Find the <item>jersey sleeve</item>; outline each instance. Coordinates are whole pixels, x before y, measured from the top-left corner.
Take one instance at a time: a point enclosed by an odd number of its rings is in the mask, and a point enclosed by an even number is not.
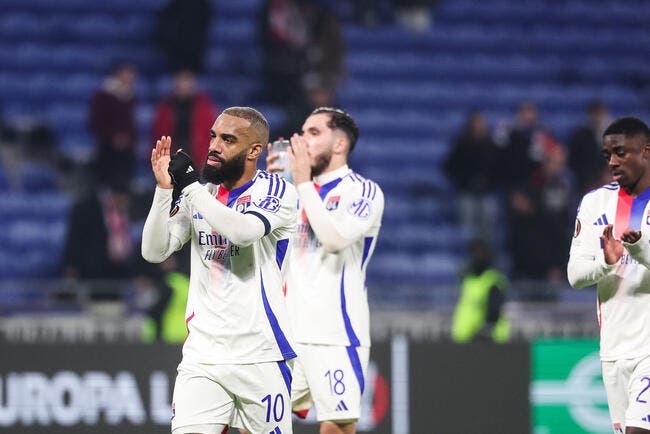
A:
[[[567,274],[569,282],[574,288],[581,288],[598,283],[601,279],[614,270],[616,264],[607,264],[605,261],[600,239],[602,227],[591,224],[596,218],[597,211],[593,201],[589,196],[585,196],[582,201],[578,210],[576,219],[574,235],[572,240],[569,259],[567,269]]]
[[[180,249],[191,237],[191,216],[189,207],[182,194],[170,208],[172,197],[172,190],[156,187],[151,208],[144,225],[143,231],[141,251],[143,258],[149,262],[158,263],[164,261],[174,252]]]
[[[351,188],[341,191],[338,206],[334,211],[328,211],[326,206],[311,183],[302,183],[298,188],[300,200],[309,220],[310,225],[319,241],[327,251],[334,252],[342,250],[360,238],[374,225],[380,220],[383,213],[384,202],[383,191],[371,180],[352,184]]]
[[[261,179],[254,189],[251,193],[251,205],[243,215],[253,216],[263,223],[264,227],[264,236],[280,228],[292,228],[296,225],[297,203],[297,195],[294,186],[279,176],[270,174],[267,179]]]
[[[341,201],[339,207],[332,213],[341,234],[345,239],[355,240],[361,237],[382,217],[384,206],[384,196],[382,191],[378,185],[372,181],[367,180],[361,183],[355,183],[353,188],[341,195]]]
[[[194,182],[183,189],[183,193],[193,208],[200,212],[207,223],[215,230],[226,237],[234,244],[240,246],[246,246],[250,245],[264,236],[264,227],[261,221],[256,217],[238,212],[221,203],[209,192],[207,188],[198,182]]]

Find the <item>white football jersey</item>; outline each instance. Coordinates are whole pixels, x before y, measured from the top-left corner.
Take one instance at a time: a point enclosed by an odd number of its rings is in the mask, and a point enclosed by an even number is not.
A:
[[[286,286],[286,297],[296,341],[304,343],[351,346],[370,346],[369,327],[369,311],[365,283],[366,269],[375,247],[383,213],[384,201],[383,193],[377,184],[360,176],[347,167],[343,167],[316,178],[313,187],[307,184],[299,185],[299,192],[302,186],[315,189],[322,200],[320,211],[335,225],[337,234],[348,240],[347,247],[335,252],[329,252],[317,238],[311,226],[301,201],[298,213],[298,229],[293,237]]]
[[[597,309],[600,328],[600,356],[603,361],[635,358],[650,354],[650,259],[650,211],[648,204],[650,197],[649,189],[634,199],[615,183],[604,186],[585,195],[578,210],[575,232],[572,242],[568,267],[568,274],[571,284],[577,288],[597,283]],[[634,244],[624,244],[625,248],[623,255],[616,264],[608,265],[605,261],[600,239],[604,229],[607,224],[613,224],[615,238],[619,239],[624,230],[628,227],[642,232],[642,238]]]
[[[238,212],[256,215],[265,225],[265,236],[246,247],[234,245],[223,235],[216,232],[187,198],[181,195],[172,211],[161,236],[170,235],[182,244],[191,239],[191,263],[190,284],[186,313],[186,321],[189,333],[183,348],[183,359],[213,364],[243,364],[285,360],[295,358],[283,292],[282,269],[291,236],[295,229],[297,195],[294,187],[278,176],[258,170],[252,181],[230,192],[220,185],[206,184],[205,188],[218,200]],[[166,206],[169,211],[169,200],[158,200],[154,197],[154,206]],[[156,196],[163,193],[171,196],[171,190],[157,189]]]

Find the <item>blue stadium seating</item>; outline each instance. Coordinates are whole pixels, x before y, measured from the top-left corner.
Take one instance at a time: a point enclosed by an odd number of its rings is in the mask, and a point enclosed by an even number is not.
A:
[[[20,189],[27,194],[52,193],[56,192],[58,188],[56,175],[53,170],[49,165],[42,163],[25,163],[20,166],[17,171],[17,175],[19,182]]]
[[[560,140],[566,140],[572,128],[583,119],[585,103],[596,96],[606,102],[614,115],[633,114],[648,118],[650,95],[650,7],[643,0],[568,0],[563,2],[492,0],[444,0],[435,8],[433,28],[420,34],[392,25],[370,29],[352,23],[350,4],[335,2],[346,19],[344,31],[348,46],[348,79],[340,90],[340,103],[356,117],[362,129],[358,149],[352,156],[352,164],[363,174],[378,181],[387,195],[384,228],[368,274],[370,286],[395,289],[370,292],[371,300],[391,300],[401,303],[434,303],[437,297],[408,289],[427,282],[454,284],[467,237],[455,225],[454,192],[439,168],[450,144],[469,109],[481,109],[492,123],[510,118],[519,102],[527,99],[539,105],[543,121]],[[88,161],[94,145],[86,126],[87,103],[113,59],[132,59],[140,69],[138,126],[143,145],[148,147],[154,101],[169,85],[162,57],[153,43],[156,13],[165,0],[112,0],[108,2],[31,0],[3,0],[0,22],[0,97],[4,117],[43,116],[56,129],[60,151],[76,160]],[[258,100],[262,83],[257,21],[263,0],[214,0],[215,8],[203,83],[221,106],[251,104],[261,108],[273,124],[282,122],[283,109],[261,105]],[[19,187],[39,194],[14,193],[4,199],[0,217],[7,219],[9,231],[0,237],[0,277],[55,274],[65,228],[61,226],[70,200],[48,191],[55,182],[39,172],[40,180],[34,179]],[[0,189],[10,187],[0,176]],[[51,232],[40,234],[46,223]],[[41,241],[44,249],[34,248]]]
[[[66,222],[71,200],[67,196],[52,191],[49,184],[46,189],[39,183],[52,180],[38,180],[39,184],[27,187],[27,192],[13,192],[4,194],[0,211],[0,219],[4,225],[4,229],[0,236],[0,280],[15,278],[42,278],[54,276],[58,271],[66,228]],[[24,172],[26,174],[32,172],[32,176],[39,176],[33,172],[39,168],[32,166]]]
[[[7,174],[1,162],[0,163],[0,191],[2,194],[6,194],[6,191],[9,190],[10,186],[9,179],[8,180]]]

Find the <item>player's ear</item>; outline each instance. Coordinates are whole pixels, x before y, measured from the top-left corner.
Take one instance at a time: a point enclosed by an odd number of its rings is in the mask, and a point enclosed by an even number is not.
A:
[[[642,151],[642,156],[645,158],[649,158],[650,154],[650,142],[646,142],[643,146]]]
[[[334,148],[334,152],[338,154],[347,154],[348,152],[348,144],[347,140],[343,137],[339,137],[336,141]]]
[[[250,160],[254,160],[259,158],[263,151],[265,147],[266,146],[261,143],[256,142],[252,144],[248,152],[247,158]]]

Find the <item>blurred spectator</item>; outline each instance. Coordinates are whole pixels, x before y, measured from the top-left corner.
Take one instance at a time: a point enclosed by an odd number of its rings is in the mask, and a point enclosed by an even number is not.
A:
[[[506,127],[504,131],[497,132],[498,139],[504,147],[502,166],[509,186],[516,186],[526,182],[530,177],[532,173],[539,165],[544,156],[542,128],[539,122],[537,106],[529,102],[524,102],[518,108],[517,115],[513,124]]]
[[[174,137],[174,142],[178,148],[183,148],[192,158],[195,164],[202,165],[207,154],[210,137],[209,132],[217,115],[217,109],[207,93],[197,89],[197,79],[194,73],[189,70],[184,70],[177,73],[174,77],[172,92],[157,104],[153,127],[153,143],[163,135]]]
[[[136,141],[137,137],[134,113],[135,105],[135,98],[134,93],[136,77],[136,71],[133,65],[126,63],[120,63],[113,70],[102,86],[94,95],[91,102],[89,116],[90,129],[96,140],[95,167],[95,176],[104,182],[111,183],[115,180],[128,183],[132,179],[136,158]]]
[[[266,85],[266,97],[270,102],[285,105],[297,104],[298,106],[305,105],[306,95],[300,90],[319,87],[334,91],[338,86],[344,74],[345,46],[338,19],[334,13],[325,6],[313,3],[308,0],[268,0],[262,10],[261,19],[261,44],[263,48],[263,56]]]
[[[338,17],[331,9],[306,0],[300,0],[301,6],[307,19],[309,34],[306,55],[306,62],[302,88],[308,90],[318,88],[326,89],[335,93],[343,78],[346,73],[345,60],[347,51]]]
[[[160,271],[157,276],[156,288],[148,290],[151,294],[148,301],[144,307],[148,317],[143,326],[143,340],[148,343],[155,340],[170,343],[182,343],[187,335],[187,327],[185,321],[185,316],[189,285],[189,275],[178,270],[178,257],[174,254],[159,265]]]
[[[540,222],[540,229],[538,235],[546,245],[540,252],[539,259],[543,266],[546,279],[553,282],[564,282],[569,247],[572,230],[573,216],[576,205],[576,195],[575,180],[567,164],[567,153],[563,146],[552,147],[537,175],[533,179],[533,185],[539,189]]]
[[[524,278],[546,279],[555,282],[563,280],[568,244],[570,238],[572,214],[575,204],[575,193],[573,177],[567,165],[566,150],[550,136],[544,135],[545,157],[540,167],[532,173],[529,179],[519,187],[512,190],[510,205],[510,251],[514,276]]]
[[[335,96],[334,91],[330,88],[319,84],[321,83],[311,83],[312,86],[304,89],[305,99],[297,102],[286,107],[286,115],[283,123],[277,128],[272,129],[271,137],[290,137],[293,133],[301,131],[305,118],[315,109],[319,107],[329,107],[335,105]]]
[[[458,193],[458,201],[459,213],[462,225],[472,238],[481,238],[485,240],[490,240],[496,229],[498,206],[497,191],[500,185],[499,178],[500,151],[491,137],[487,122],[481,113],[474,112],[469,114],[459,134],[455,139],[444,165],[447,175],[453,183]]]
[[[601,137],[604,130],[610,121],[609,113],[604,103],[598,100],[592,100],[587,107],[587,118],[584,124],[578,127],[573,131],[569,143],[569,165],[576,177],[576,182],[581,195],[602,185],[602,172],[608,169],[605,161],[602,156],[602,152]]]
[[[179,335],[178,326],[174,329],[170,323],[169,330],[165,331],[165,315],[178,316],[173,313],[167,313],[170,303],[179,297],[177,285],[182,288],[182,272],[176,271],[184,265],[173,263],[152,265],[142,259],[140,252],[135,219],[138,203],[130,194],[125,183],[115,179],[111,184],[96,190],[90,190],[75,202],[68,218],[61,273],[71,283],[69,296],[77,299],[87,294],[77,292],[82,288],[88,291],[87,295],[91,301],[116,301],[129,302],[143,310],[149,318],[145,335],[149,341]],[[165,272],[161,279],[160,268]],[[184,316],[181,321],[184,330]]]
[[[128,302],[130,297],[135,297],[133,304],[142,308],[152,320],[154,325],[151,329],[151,338],[158,336],[164,311],[172,295],[165,281],[160,279],[159,264],[152,265],[144,261],[140,255],[139,242],[134,215],[138,204],[130,194],[125,183],[115,179],[111,184],[92,190],[76,201],[68,218],[67,231],[63,252],[62,275],[69,280],[71,293],[66,295],[76,298],[87,295],[78,291],[83,287],[92,301],[117,301]]]
[[[46,162],[56,168],[65,158],[57,149],[57,139],[53,130],[49,124],[41,119],[28,117],[21,119],[17,122],[7,123],[4,127],[3,135],[2,139],[15,148],[18,157],[26,160]]]
[[[131,277],[134,273],[134,265],[139,255],[138,244],[131,236],[129,212],[130,199],[127,185],[123,182],[115,181],[107,187],[82,197],[75,203],[71,211],[67,225],[68,229],[64,248],[63,263],[63,277],[75,279],[119,279]]]
[[[505,275],[492,266],[493,258],[489,246],[481,240],[474,240],[470,246],[470,261],[462,281],[460,294],[453,317],[451,332],[453,340],[458,343],[466,343],[476,339],[489,339],[501,344],[508,340],[510,335],[510,324],[506,317],[502,314],[502,310],[508,285],[508,281]]]
[[[260,36],[263,49],[263,66],[265,77],[265,88],[266,96],[271,103],[286,104],[295,96],[296,89],[300,88],[304,60],[308,42],[308,25],[307,20],[298,4],[298,0],[267,0],[261,12]]]
[[[157,39],[158,43],[166,57],[171,71],[190,70],[196,73],[204,72],[205,55],[208,39],[208,34],[213,10],[209,0],[170,0],[160,11],[158,17]]]

